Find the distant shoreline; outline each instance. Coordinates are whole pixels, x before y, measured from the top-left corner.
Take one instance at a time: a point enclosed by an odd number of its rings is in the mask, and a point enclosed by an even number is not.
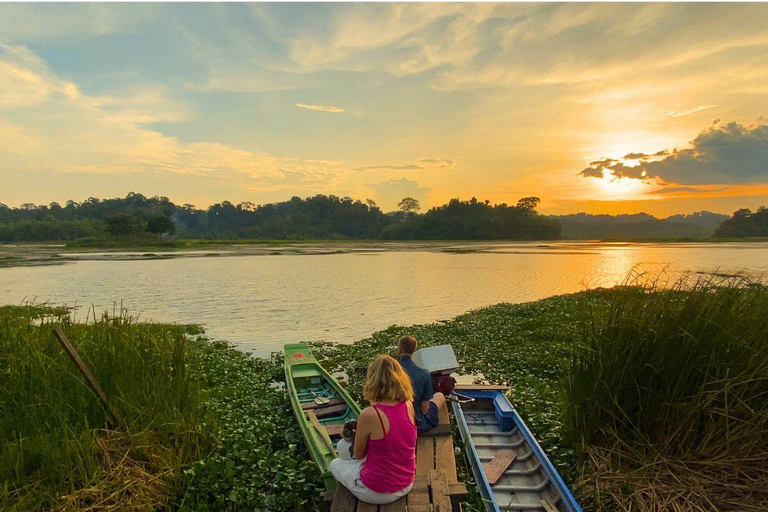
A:
[[[585,248],[619,244],[650,244],[669,245],[682,244],[768,243],[768,237],[727,239],[723,238],[638,239],[604,239],[600,240],[568,239],[533,241],[505,240],[443,240],[413,241],[351,240],[273,240],[263,239],[229,240],[193,239],[162,242],[138,241],[134,243],[122,241],[84,246],[70,243],[0,243],[0,268],[59,265],[81,261],[139,261],[182,258],[293,255],[374,254],[388,252],[437,252],[455,254],[484,253],[489,254],[580,254]],[[515,245],[507,250],[498,250],[503,245]]]

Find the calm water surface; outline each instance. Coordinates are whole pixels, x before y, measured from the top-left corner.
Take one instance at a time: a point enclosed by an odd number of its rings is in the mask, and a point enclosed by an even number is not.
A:
[[[743,272],[758,278],[768,271],[768,244],[610,244],[559,242],[544,243],[455,244],[456,253],[425,250],[387,251],[368,254],[247,256],[136,261],[81,261],[61,266],[0,268],[0,304],[17,304],[27,300],[82,306],[81,319],[92,304],[100,311],[121,303],[130,312],[157,321],[202,324],[213,338],[230,340],[260,355],[281,349],[283,343],[306,340],[355,341],[393,324],[426,323],[450,318],[469,310],[501,302],[524,302],[601,286],[612,286],[623,281],[631,269],[674,274],[681,272]]]

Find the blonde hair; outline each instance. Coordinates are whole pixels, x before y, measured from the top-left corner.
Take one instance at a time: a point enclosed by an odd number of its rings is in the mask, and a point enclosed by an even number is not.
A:
[[[380,354],[371,363],[368,368],[363,393],[364,398],[371,403],[389,400],[404,402],[413,400],[414,394],[410,378],[399,363],[392,357]]]

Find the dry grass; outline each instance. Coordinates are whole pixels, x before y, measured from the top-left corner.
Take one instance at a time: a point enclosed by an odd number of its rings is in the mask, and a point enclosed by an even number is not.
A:
[[[582,482],[585,492],[594,497],[598,509],[605,507],[625,512],[709,512],[718,511],[763,512],[768,510],[768,452],[744,458],[728,454],[704,458],[667,457],[658,452],[651,453],[617,440],[614,446],[606,448],[593,447],[587,448],[590,476]]]
[[[153,443],[144,446],[133,444],[131,438],[123,432],[114,430],[104,430],[96,442],[102,464],[102,468],[91,485],[61,497],[61,505],[55,509],[61,511],[95,512],[124,510],[137,511],[151,511],[163,508],[167,505],[167,494],[165,478],[173,472],[173,467],[168,462],[167,454],[161,453],[159,444]]]

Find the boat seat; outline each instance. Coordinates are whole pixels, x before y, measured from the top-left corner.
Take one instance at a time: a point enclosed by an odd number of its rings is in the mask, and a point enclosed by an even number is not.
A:
[[[327,402],[322,404],[318,404],[313,401],[305,402],[301,404],[302,410],[310,410],[308,409],[314,410],[319,408],[328,407],[346,403],[342,398],[332,398]]]
[[[344,403],[340,404],[331,406],[322,407],[315,409],[304,409],[314,411],[316,416],[318,419],[325,418],[342,415],[348,410],[348,406]]]

